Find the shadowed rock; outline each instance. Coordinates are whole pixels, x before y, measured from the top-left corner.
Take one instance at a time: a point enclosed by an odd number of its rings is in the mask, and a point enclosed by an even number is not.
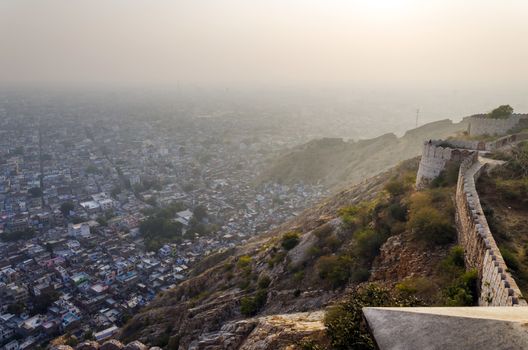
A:
[[[131,342],[125,346],[124,350],[148,350],[148,347],[142,343],[136,340]]]
[[[112,340],[107,341],[103,344],[101,346],[99,349],[100,350],[120,350],[124,348],[124,345],[120,342],[116,340],[112,339]]]
[[[100,346],[96,341],[85,341],[77,345],[75,349],[78,350],[98,350]]]

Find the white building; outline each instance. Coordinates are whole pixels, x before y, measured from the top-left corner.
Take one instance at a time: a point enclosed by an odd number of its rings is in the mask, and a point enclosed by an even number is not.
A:
[[[78,236],[85,237],[90,236],[90,225],[86,222],[82,222],[84,223],[75,224],[71,224],[71,222],[68,226],[68,232],[69,236],[76,237],[80,237]]]
[[[100,206],[98,202],[96,201],[88,201],[84,202],[81,202],[80,204],[87,212],[91,214],[99,211],[100,210]]]

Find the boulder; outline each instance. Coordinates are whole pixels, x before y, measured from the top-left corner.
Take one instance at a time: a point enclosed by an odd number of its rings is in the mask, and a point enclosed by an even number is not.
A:
[[[99,349],[100,350],[120,350],[124,348],[124,345],[120,342],[116,340],[112,339],[103,343]]]
[[[72,350],[74,349],[70,346],[66,345],[55,345],[50,348],[52,350]]]
[[[100,347],[99,343],[98,343],[95,341],[85,341],[78,344],[75,349],[78,350],[98,350]]]
[[[142,343],[136,340],[129,343],[128,343],[124,349],[125,350],[148,350],[148,347]]]

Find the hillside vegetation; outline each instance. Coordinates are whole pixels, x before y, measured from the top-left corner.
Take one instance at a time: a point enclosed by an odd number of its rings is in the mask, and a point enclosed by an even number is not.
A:
[[[309,183],[322,183],[329,187],[354,184],[364,179],[391,168],[400,162],[417,156],[421,153],[423,140],[434,139],[441,139],[465,131],[467,127],[467,122],[453,123],[449,120],[436,121],[409,131],[400,138],[393,134],[386,134],[376,138],[365,140],[347,142],[341,139],[325,139],[315,140],[287,151],[271,162],[270,166],[260,176],[260,182],[272,181],[282,183],[289,183],[303,181]]]
[[[192,277],[175,288],[161,294],[124,327],[120,337],[125,340],[139,339],[147,343],[171,349],[184,349],[202,342],[224,346],[226,339],[239,345],[244,342],[244,335],[233,338],[232,329],[245,329],[249,333],[253,327],[261,327],[270,321],[256,321],[254,317],[321,310],[331,306],[332,311],[324,321],[327,328],[325,339],[298,339],[291,344],[301,348],[321,348],[329,344],[336,349],[359,348],[347,346],[360,339],[365,348],[371,348],[372,342],[360,321],[352,323],[347,327],[336,326],[335,320],[355,318],[357,293],[367,290],[379,290],[379,303],[390,304],[400,300],[427,305],[474,305],[476,298],[475,287],[476,273],[465,271],[462,250],[454,245],[455,235],[452,196],[454,190],[453,183],[448,180],[438,183],[436,188],[415,192],[412,185],[416,175],[418,160],[412,159],[401,164],[395,168],[349,189],[340,192],[275,230],[261,235],[231,251],[215,254],[205,259],[195,269]]]

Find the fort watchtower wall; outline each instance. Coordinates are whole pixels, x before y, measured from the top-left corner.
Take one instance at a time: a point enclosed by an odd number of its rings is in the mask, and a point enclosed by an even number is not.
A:
[[[464,159],[474,153],[476,151],[459,148],[460,144],[456,145],[451,144],[449,141],[435,140],[425,141],[424,143],[416,181],[416,188],[424,188],[428,183],[440,175],[440,174],[446,167],[448,163],[459,163]]]

